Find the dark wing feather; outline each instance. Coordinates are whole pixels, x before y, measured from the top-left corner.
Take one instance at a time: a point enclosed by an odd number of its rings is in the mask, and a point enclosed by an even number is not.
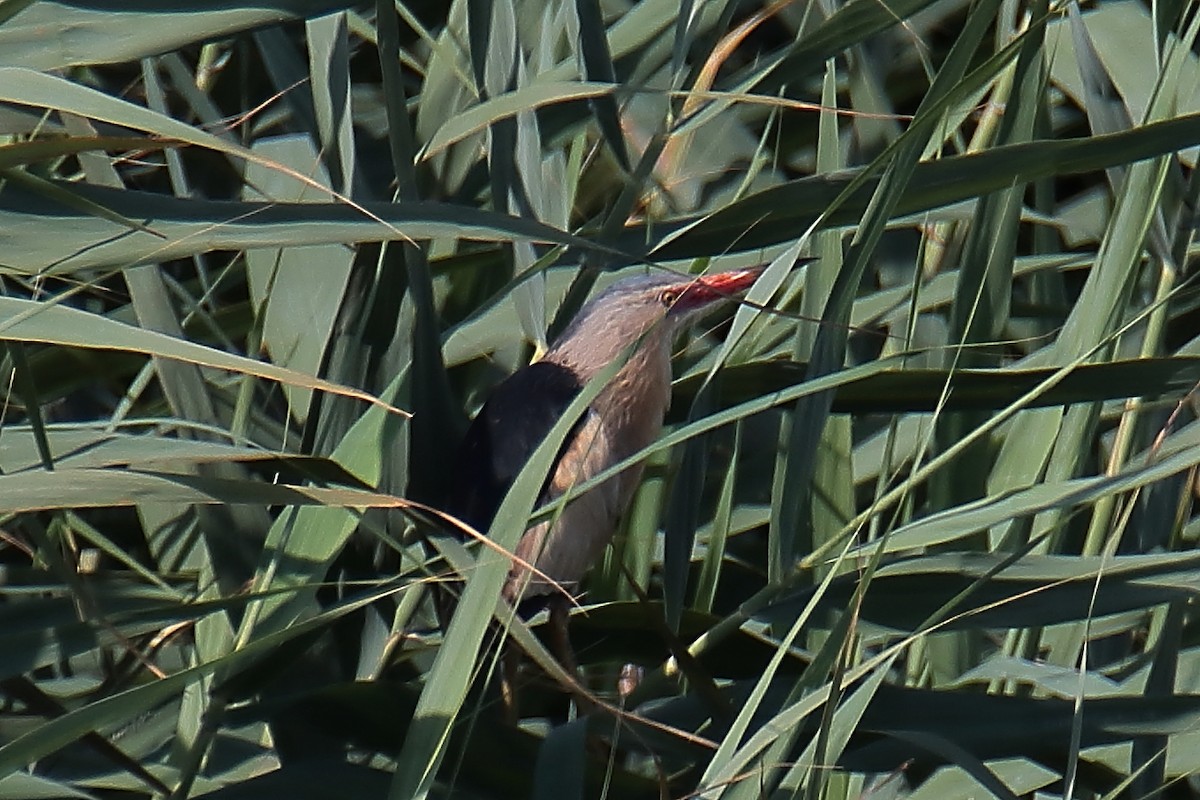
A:
[[[552,362],[540,361],[519,370],[498,386],[473,421],[458,451],[452,482],[452,491],[448,511],[486,533],[501,502],[525,463],[584,386],[574,370]],[[568,447],[578,428],[578,423],[565,440],[560,453]]]

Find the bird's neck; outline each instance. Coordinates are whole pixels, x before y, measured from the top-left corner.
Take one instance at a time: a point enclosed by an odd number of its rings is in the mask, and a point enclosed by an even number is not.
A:
[[[626,457],[648,445],[658,435],[671,398],[671,391],[670,336],[664,335],[653,337],[643,343],[599,396],[593,405],[606,427],[623,431],[626,435],[618,438],[632,446],[620,456]]]
[[[630,355],[626,351],[628,345],[613,352],[602,352],[595,342],[586,353],[586,359],[579,358],[571,348],[555,349],[546,357],[573,370],[583,386],[617,359],[627,357],[626,361],[593,402],[593,409],[600,417],[606,428],[633,431],[644,431],[643,435],[633,435],[631,441],[636,440],[637,450],[646,445],[646,434],[656,435],[670,401],[671,385],[671,325],[659,324],[643,335],[637,347]]]
[[[628,358],[627,365],[646,358],[650,352],[669,348],[673,327],[667,319],[632,319],[619,313],[605,314],[590,309],[585,317],[576,320],[553,345],[545,358],[569,368],[577,374],[585,383],[620,358]],[[635,343],[638,349],[632,355],[627,351]]]

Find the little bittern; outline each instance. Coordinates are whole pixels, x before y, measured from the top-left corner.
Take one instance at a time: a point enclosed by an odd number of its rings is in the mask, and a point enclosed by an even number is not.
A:
[[[694,277],[673,274],[633,277],[616,282],[584,306],[542,359],[517,371],[495,389],[471,426],[458,455],[450,511],[478,529],[486,532],[498,507],[522,467],[577,394],[605,367],[634,350],[566,437],[544,485],[538,504],[551,502],[572,488],[651,445],[659,434],[671,395],[671,349],[674,336],[700,313],[748,288],[763,271],[760,267]],[[606,547],[641,478],[643,467],[640,463],[619,472],[573,500],[553,518],[529,527],[514,552],[524,563],[534,565],[541,576],[514,562],[502,594],[513,605],[559,592],[545,577],[572,592]],[[552,620],[557,605],[565,641],[565,606],[551,602]]]

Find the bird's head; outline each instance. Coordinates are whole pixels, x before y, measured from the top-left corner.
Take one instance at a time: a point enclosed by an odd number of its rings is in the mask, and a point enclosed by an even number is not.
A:
[[[598,369],[620,355],[622,351],[643,336],[654,335],[656,329],[666,340],[701,313],[749,288],[763,272],[763,266],[698,276],[681,276],[673,273],[631,277],[614,283],[585,305],[550,350],[562,360],[585,371]]]

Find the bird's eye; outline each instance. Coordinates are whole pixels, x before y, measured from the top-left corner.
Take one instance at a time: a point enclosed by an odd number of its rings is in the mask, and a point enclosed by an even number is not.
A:
[[[662,305],[666,306],[670,306],[674,304],[680,295],[680,290],[669,288],[661,291],[659,295],[659,300]]]

